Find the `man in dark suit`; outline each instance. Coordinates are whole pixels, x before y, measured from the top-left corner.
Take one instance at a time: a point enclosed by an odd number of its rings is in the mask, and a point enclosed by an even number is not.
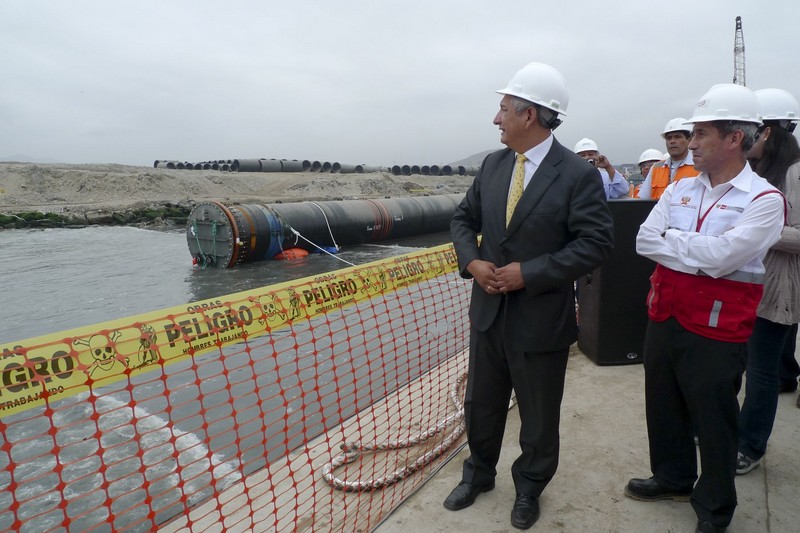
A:
[[[567,106],[568,95],[564,78],[555,68],[539,63],[530,63],[518,72],[500,93],[504,95],[493,123],[499,126],[502,141],[508,148],[488,155],[451,222],[451,233],[462,277],[474,279],[470,310],[471,330],[469,370],[465,402],[465,418],[471,456],[464,462],[462,480],[443,503],[449,511],[469,507],[479,494],[493,489],[512,387],[516,395],[521,421],[520,444],[523,451],[511,468],[517,495],[511,512],[511,524],[518,529],[529,529],[539,517],[539,496],[557,469],[559,449],[559,419],[569,347],[577,338],[574,291],[574,280],[598,267],[613,247],[613,224],[597,169],[557,142],[552,134]]]

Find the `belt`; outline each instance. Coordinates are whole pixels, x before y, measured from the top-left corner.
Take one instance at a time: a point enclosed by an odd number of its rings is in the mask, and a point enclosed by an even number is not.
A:
[[[743,271],[735,271],[718,279],[725,279],[733,281],[757,284],[764,284],[765,280],[765,273],[759,273]],[[710,276],[701,270],[698,270],[697,275],[704,276]]]

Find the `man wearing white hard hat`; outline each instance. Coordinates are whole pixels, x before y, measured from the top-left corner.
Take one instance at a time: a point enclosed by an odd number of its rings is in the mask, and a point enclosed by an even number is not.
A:
[[[582,138],[575,146],[574,152],[594,166],[597,167],[600,173],[607,199],[613,199],[627,197],[629,193],[630,185],[628,181],[610,163],[606,156],[600,154],[597,144],[593,140],[586,138]]]
[[[643,151],[638,160],[639,172],[628,177],[629,182],[633,188],[635,193],[630,196],[638,197],[638,192],[645,179],[649,174],[650,170],[654,164],[664,160],[668,156],[666,156],[656,149],[651,148]]]
[[[756,95],[744,86],[732,84],[714,85],[698,102],[691,120],[694,132],[689,145],[699,175],[674,182],[668,186],[637,234],[636,252],[657,262],[647,299],[649,319],[644,344],[645,398],[652,478],[632,478],[624,489],[627,496],[641,501],[690,500],[698,519],[696,532],[725,532],[737,504],[735,483],[738,443],[737,422],[739,411],[738,396],[746,359],[747,341],[753,329],[765,277],[764,258],[770,246],[780,238],[785,216],[784,198],[780,191],[753,172],[745,157],[757,138],[760,122]],[[702,468],[699,478],[694,434],[698,440]]]
[[[661,136],[665,140],[668,156],[665,160],[654,165],[646,177],[640,188],[636,197],[644,199],[659,199],[668,185],[683,178],[696,176],[699,172],[693,165],[692,155],[689,149],[692,125],[683,118],[679,117],[668,121],[663,130]]]
[[[508,147],[488,155],[450,223],[451,233],[461,276],[473,279],[469,318],[471,323],[469,365],[464,410],[470,456],[463,463],[462,480],[443,502],[446,509],[456,511],[469,507],[480,494],[494,489],[510,397],[515,392],[521,421],[519,442],[522,451],[511,468],[516,495],[511,511],[511,526],[528,530],[539,517],[539,496],[555,473],[558,465],[560,411],[569,347],[577,340],[574,281],[599,266],[613,247],[613,221],[607,205],[598,171],[559,143],[552,133],[566,113],[568,94],[564,78],[554,67],[532,62],[518,71],[501,93],[500,109],[492,122],[500,128],[500,141]]]

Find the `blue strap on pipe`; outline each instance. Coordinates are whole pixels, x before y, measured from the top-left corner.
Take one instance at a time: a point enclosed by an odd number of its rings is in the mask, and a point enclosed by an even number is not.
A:
[[[282,251],[282,245],[284,238],[284,230],[283,225],[280,220],[276,217],[273,211],[266,206],[262,206],[266,216],[269,226],[270,240],[268,249],[264,257],[272,258]]]

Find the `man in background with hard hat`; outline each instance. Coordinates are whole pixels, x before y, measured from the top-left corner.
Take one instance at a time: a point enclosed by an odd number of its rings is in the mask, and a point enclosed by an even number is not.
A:
[[[659,150],[651,148],[643,151],[639,158],[638,162],[639,172],[628,177],[628,179],[633,191],[629,196],[634,197],[638,197],[638,191],[645,178],[649,174],[650,170],[654,164],[665,159],[665,157]]]
[[[575,146],[574,152],[587,161],[598,168],[602,179],[603,186],[607,199],[613,199],[627,197],[629,193],[630,185],[623,175],[615,169],[604,155],[600,154],[596,143],[592,139],[584,138],[579,141]]]
[[[665,160],[654,165],[640,187],[636,197],[644,199],[659,199],[668,185],[683,178],[696,176],[700,171],[695,169],[689,147],[692,126],[683,118],[678,117],[668,121],[662,133],[669,157]]]
[[[714,85],[698,102],[691,120],[694,132],[689,145],[700,175],[670,183],[639,230],[636,252],[657,262],[647,299],[649,319],[644,346],[646,416],[652,477],[645,479],[632,478],[624,489],[627,496],[641,501],[690,500],[698,519],[696,532],[725,532],[737,504],[735,484],[738,444],[737,420],[739,413],[738,396],[747,355],[746,344],[755,324],[756,312],[763,290],[765,269],[763,261],[769,247],[779,239],[784,221],[784,199],[780,191],[753,172],[745,158],[757,138],[760,122],[756,95],[741,84]],[[702,469],[698,479],[694,434],[697,434]]]
[[[521,454],[511,466],[516,498],[511,511],[511,524],[516,528],[529,529],[539,517],[539,496],[555,473],[558,465],[560,411],[569,347],[577,338],[574,291],[574,281],[599,266],[613,246],[613,223],[597,170],[560,144],[552,134],[569,104],[565,79],[555,68],[541,63],[530,63],[517,72],[501,93],[500,109],[492,122],[500,128],[500,141],[509,148],[488,155],[451,221],[451,233],[462,277],[474,279],[469,314],[471,320],[469,366],[464,411],[470,455],[463,464],[462,480],[444,501],[445,508],[455,511],[471,506],[479,494],[493,490],[510,398],[515,391],[521,421],[520,438]]]

